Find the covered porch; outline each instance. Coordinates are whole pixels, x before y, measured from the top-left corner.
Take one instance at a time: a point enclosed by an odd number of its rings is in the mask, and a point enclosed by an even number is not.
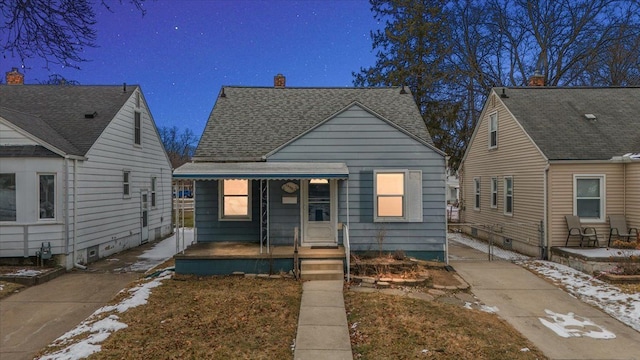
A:
[[[288,272],[297,268],[294,264],[304,259],[348,259],[349,249],[349,199],[348,180],[341,183],[340,199],[338,195],[340,180],[347,180],[349,175],[347,166],[343,163],[301,163],[279,162],[225,163],[187,163],[174,172],[174,181],[195,181],[194,194],[194,243],[181,254],[176,255],[176,272],[202,275],[227,274],[238,271],[249,273],[269,273]]]

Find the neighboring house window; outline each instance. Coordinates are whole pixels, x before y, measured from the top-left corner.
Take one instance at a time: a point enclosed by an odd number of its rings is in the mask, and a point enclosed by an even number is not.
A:
[[[604,221],[604,215],[605,211],[604,207],[605,201],[604,195],[605,181],[605,175],[574,175],[574,214],[578,216],[583,220],[590,221]]]
[[[151,205],[152,207],[156,207],[156,186],[157,178],[155,177],[151,177]]]
[[[391,221],[414,222],[422,222],[422,173],[418,170],[376,170],[374,173],[374,221],[379,222]]]
[[[219,182],[220,184],[220,201],[219,218],[222,220],[251,220],[251,182],[248,180],[224,180]]]
[[[498,202],[498,179],[494,176],[491,180],[491,207],[493,208],[497,208]]]
[[[513,176],[505,176],[504,179],[504,211],[505,215],[513,215]]]
[[[137,145],[141,145],[141,113],[136,111],[134,117],[134,143]]]
[[[141,100],[141,96],[139,92],[136,92],[135,106],[138,108],[140,108]]]
[[[497,113],[496,113],[489,115],[489,148],[496,148],[497,146],[498,124],[498,117]]]
[[[474,178],[474,209],[479,210],[480,208],[480,203],[481,197],[480,199],[481,190],[480,192],[481,187],[481,183],[480,178]]]
[[[55,174],[39,174],[39,219],[55,219]]]
[[[123,194],[125,197],[129,197],[131,193],[130,192],[130,171],[123,171]]]
[[[15,173],[4,173],[0,175],[0,221],[16,221],[16,188]]]

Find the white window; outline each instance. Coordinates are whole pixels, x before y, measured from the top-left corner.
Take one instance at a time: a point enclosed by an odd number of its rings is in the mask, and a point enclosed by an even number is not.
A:
[[[574,215],[579,216],[581,220],[588,222],[604,221],[605,215],[605,175],[574,175]]]
[[[126,197],[130,197],[131,192],[130,191],[130,171],[124,170],[123,173],[123,196]]]
[[[498,204],[498,179],[494,176],[491,180],[491,207],[493,208],[497,208]]]
[[[219,220],[226,220],[251,221],[251,182],[248,180],[223,180],[219,182],[220,186],[219,191],[220,195],[219,200]]]
[[[474,209],[476,210],[480,210],[480,204],[481,196],[480,198],[481,192],[481,183],[480,178],[474,178]]]
[[[16,178],[15,173],[2,173],[0,176],[0,221],[16,221]]]
[[[157,178],[155,177],[151,177],[151,208],[156,207],[156,188]]]
[[[513,176],[505,176],[504,179],[504,215],[513,215]]]
[[[141,145],[141,132],[142,128],[141,119],[141,113],[137,111],[136,110],[134,117],[134,143],[137,145]]]
[[[397,221],[402,222],[422,222],[422,175],[420,170],[376,170],[374,173],[374,221],[379,222]]]
[[[55,174],[39,174],[39,219],[55,219]]]
[[[496,148],[497,146],[498,124],[498,117],[497,113],[494,113],[489,116],[489,148]]]

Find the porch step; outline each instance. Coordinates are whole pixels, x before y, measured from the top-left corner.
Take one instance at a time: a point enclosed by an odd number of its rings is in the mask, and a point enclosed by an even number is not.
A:
[[[342,260],[301,260],[301,276],[302,280],[344,280],[344,264]]]

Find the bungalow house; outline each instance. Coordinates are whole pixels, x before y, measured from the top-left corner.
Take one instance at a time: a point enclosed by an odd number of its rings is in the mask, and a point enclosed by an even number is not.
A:
[[[58,264],[70,268],[77,264],[81,265],[128,248],[163,237],[171,232],[171,168],[152,117],[139,86],[77,86],[23,85],[24,76],[15,69],[7,74],[7,85],[0,85],[0,261],[14,261],[34,257],[44,244],[51,246],[51,253]]]
[[[496,242],[533,256],[548,257],[551,248],[565,246],[568,233],[565,215],[578,215],[583,225],[596,228],[600,246],[607,246],[609,231],[608,215],[624,214],[630,226],[640,227],[640,162],[630,154],[640,152],[640,88],[573,88],[532,86],[521,88],[495,88],[491,90],[459,169],[462,196],[461,215],[465,231],[484,238],[491,238]],[[577,246],[579,239],[570,238],[568,246]]]
[[[445,153],[435,148],[411,94],[405,87],[371,88],[293,88],[284,86],[285,78],[278,74],[273,87],[222,87],[192,161],[173,171],[174,179],[194,181],[196,246],[176,258],[176,272],[203,274],[228,273],[233,270],[254,272],[265,271],[255,259],[268,255],[271,268],[278,257],[283,258],[273,270],[291,270],[294,247],[300,246],[300,257],[321,257],[320,251],[337,248],[339,258],[349,257],[349,252],[401,252],[418,258],[444,260],[446,249],[446,204]],[[225,261],[214,249],[220,244],[256,246],[255,256],[244,267],[237,262]],[[206,257],[204,247],[210,249]]]

